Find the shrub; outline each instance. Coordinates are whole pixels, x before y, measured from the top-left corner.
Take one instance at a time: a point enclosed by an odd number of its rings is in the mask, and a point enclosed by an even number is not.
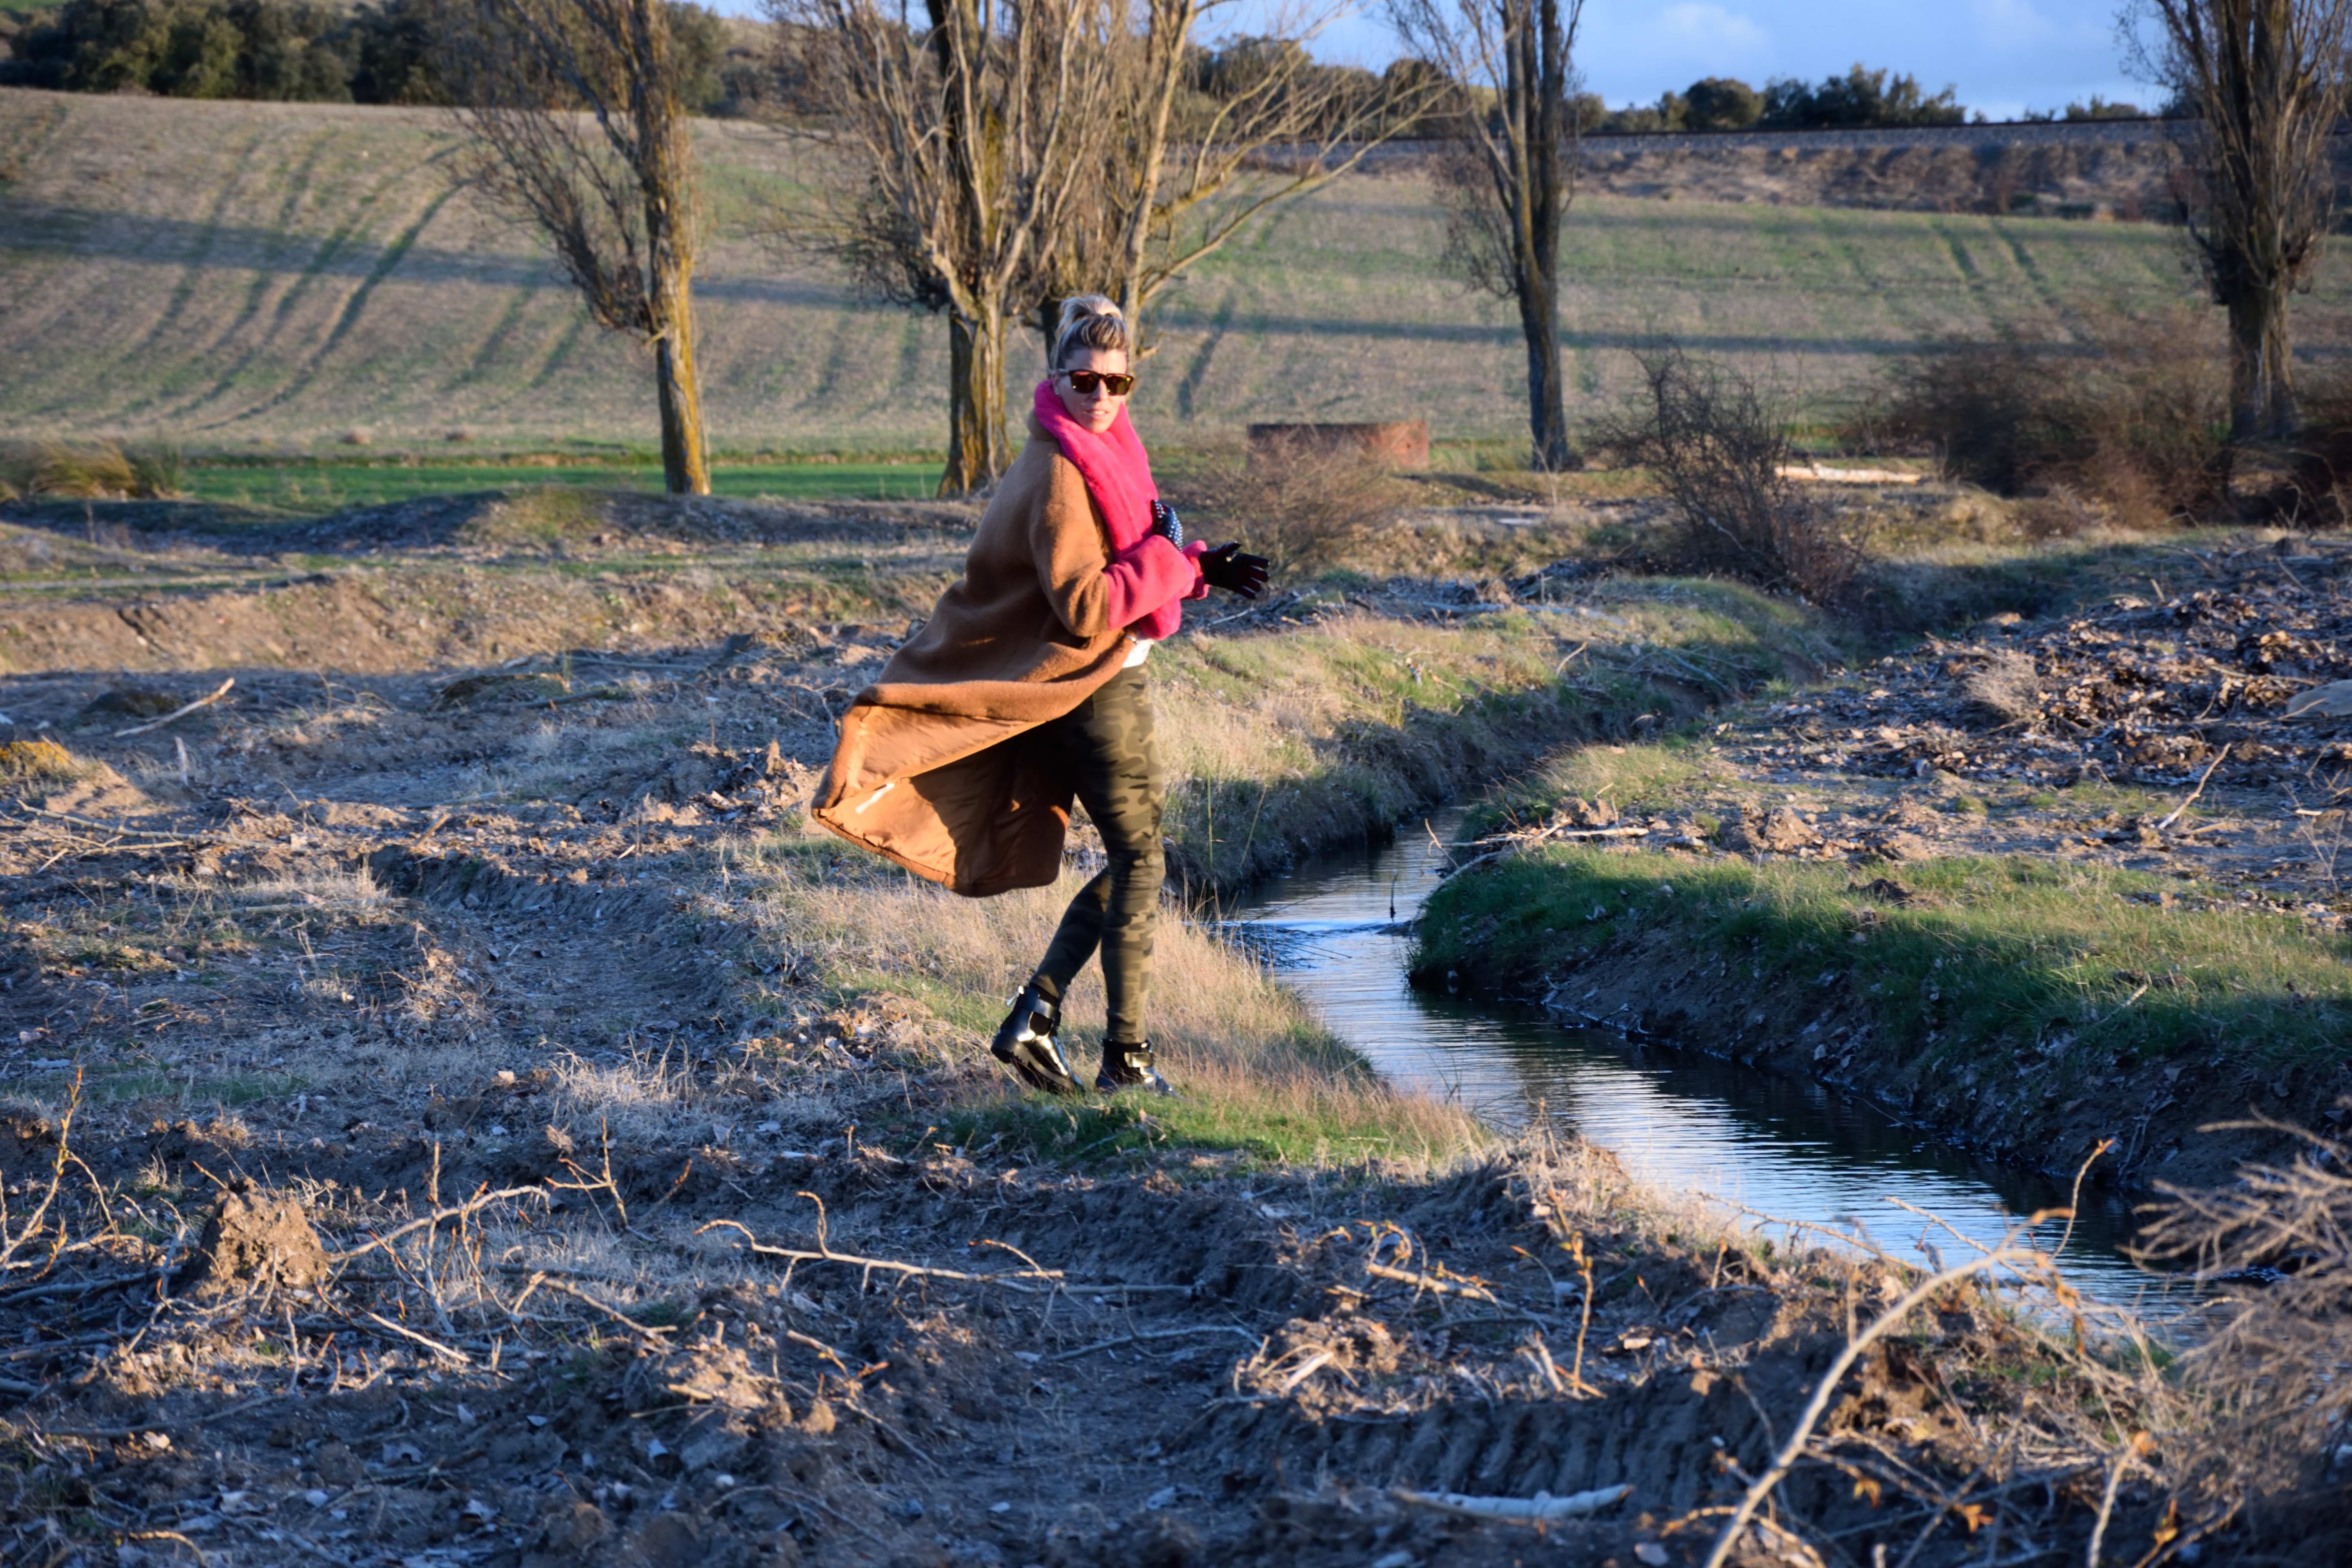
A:
[[[2089,345],[2018,342],[1958,344],[1902,363],[1891,371],[1888,398],[1863,420],[1874,438],[1923,444],[1935,453],[1944,476],[2008,495],[2073,491],[2096,499],[2123,522],[2147,525],[2208,511],[2225,499],[2228,477],[2226,359],[2211,338],[2210,325],[2175,316],[2111,322],[2094,333]]]
[[[175,445],[159,444],[131,448],[126,455],[133,483],[130,494],[145,499],[173,499],[184,496],[185,454]]]
[[[1637,355],[1644,387],[1633,410],[1602,426],[1600,438],[1623,459],[1649,468],[1675,507],[1676,521],[1666,563],[1675,570],[1733,576],[1823,604],[1847,597],[1861,563],[1860,553],[1838,517],[1799,489],[1782,472],[1790,458],[1787,422],[1755,384],[1719,362],[1699,360],[1670,343]]]
[[[1255,463],[1241,472],[1230,468],[1191,476],[1171,490],[1177,504],[1199,515],[1193,536],[1240,537],[1250,550],[1268,556],[1276,578],[1297,577],[1351,567],[1367,568],[1412,494],[1382,464],[1360,452],[1298,447],[1276,461]]]
[[[55,741],[37,739],[0,742],[0,788],[11,791],[69,784],[91,776],[97,772],[97,765],[80,759]]]
[[[119,498],[132,495],[138,483],[131,465],[120,447],[109,441],[81,445],[56,443],[44,446],[31,462],[26,489],[33,494],[68,498]]]

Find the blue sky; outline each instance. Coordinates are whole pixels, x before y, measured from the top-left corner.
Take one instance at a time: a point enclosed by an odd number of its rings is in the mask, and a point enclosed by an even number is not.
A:
[[[1738,76],[1758,86],[1775,75],[1818,79],[1859,61],[1917,76],[1931,92],[1951,83],[1965,104],[1996,119],[2013,118],[2026,109],[2054,109],[2094,93],[2146,104],[2158,95],[2126,78],[2116,37],[2116,0],[1587,0],[1579,56],[1588,89],[1601,93],[1611,106],[1649,100],[1706,75]],[[1378,0],[1360,0],[1358,14],[1328,30],[1316,50],[1324,58],[1382,67],[1397,55],[1396,42],[1379,20]],[[1232,0],[1212,31],[1249,31],[1254,19],[1297,7],[1281,0]],[[719,10],[756,15],[757,0],[715,0]]]
[[[2116,35],[2117,0],[1586,0],[1579,56],[1587,86],[1613,106],[1643,100],[1706,75],[1738,76],[1758,86],[1775,75],[1818,79],[1859,62],[1916,75],[1930,91],[1953,84],[1962,102],[1997,119],[2084,99],[2092,93],[2146,103],[2158,95],[2126,77]],[[1396,45],[1371,10],[1341,23],[1327,35],[1318,54],[1378,66],[1395,57]]]

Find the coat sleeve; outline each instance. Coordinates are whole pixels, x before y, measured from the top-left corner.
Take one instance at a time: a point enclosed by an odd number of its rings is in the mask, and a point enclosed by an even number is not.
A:
[[[1196,550],[1181,550],[1156,533],[1113,557],[1107,549],[1104,532],[1076,468],[1056,458],[1045,495],[1033,523],[1032,550],[1045,591],[1062,622],[1077,638],[1092,639],[1113,628],[1125,628],[1174,601],[1205,594]]]

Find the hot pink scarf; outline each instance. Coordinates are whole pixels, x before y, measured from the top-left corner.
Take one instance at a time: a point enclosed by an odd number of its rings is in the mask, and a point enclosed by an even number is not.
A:
[[[1180,551],[1152,529],[1150,504],[1157,495],[1146,451],[1123,406],[1108,432],[1093,433],[1070,416],[1049,377],[1037,384],[1033,404],[1036,424],[1079,471],[1108,534],[1112,563],[1106,571],[1109,622],[1147,641],[1163,638],[1179,629],[1183,599],[1205,597],[1208,589],[1197,562],[1206,544],[1196,541]]]

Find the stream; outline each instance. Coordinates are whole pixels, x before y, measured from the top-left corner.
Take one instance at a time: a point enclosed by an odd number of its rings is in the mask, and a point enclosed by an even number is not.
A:
[[[2066,1204],[2064,1184],[1969,1158],[1863,1096],[1686,1051],[1629,1041],[1609,1031],[1563,1026],[1535,1007],[1415,992],[1406,982],[1410,921],[1437,881],[1438,842],[1454,837],[1457,811],[1412,820],[1391,843],[1314,858],[1228,910],[1223,931],[1260,954],[1310,1003],[1329,1028],[1394,1081],[1457,1099],[1496,1126],[1517,1131],[1540,1116],[1615,1153],[1631,1176],[1649,1184],[1795,1222],[1843,1228],[1858,1223],[1879,1247],[1927,1263],[1923,1241],[1957,1259],[1965,1247],[1889,1200],[1912,1204],[1980,1243],[1997,1243],[2021,1215]],[[2089,1193],[2062,1258],[2069,1281],[2097,1299],[2157,1313],[2184,1298],[2121,1255],[2133,1226],[2126,1198]],[[1724,1208],[1724,1215],[1779,1238],[1788,1227]],[[2044,1247],[2057,1247],[2064,1225],[2051,1221],[2039,1233]]]

